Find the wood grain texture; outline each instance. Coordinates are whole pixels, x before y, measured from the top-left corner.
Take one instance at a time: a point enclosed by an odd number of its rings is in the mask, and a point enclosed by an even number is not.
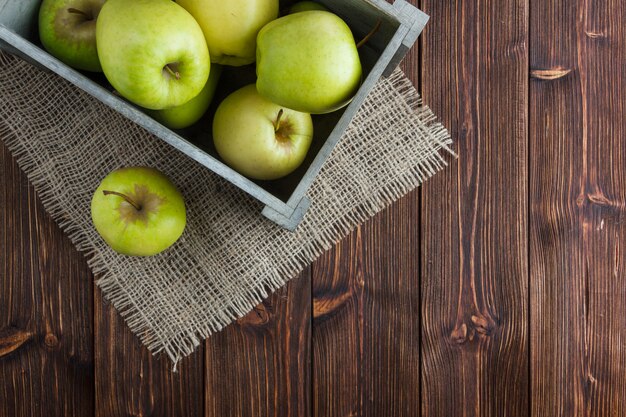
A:
[[[562,2],[532,0],[531,5],[531,69],[536,70],[564,69],[570,72],[556,81],[534,80],[531,85],[531,169],[530,173],[531,231],[531,334],[532,416],[623,416],[626,412],[626,325],[626,254],[626,105],[626,74],[623,68],[626,61],[626,8],[623,1],[615,0]]]
[[[420,216],[419,191],[415,191],[406,196],[356,230],[313,264],[313,416],[418,416],[420,412],[420,296],[419,288]],[[414,85],[418,86],[420,69],[419,50],[416,46],[407,56],[401,66]]]
[[[440,117],[457,141],[458,161],[426,183],[422,190],[422,416],[529,416],[528,333],[527,181],[528,45],[528,11],[526,2],[423,0],[423,10],[432,17],[422,37],[423,48],[422,75],[424,99]]]
[[[101,291],[96,287],[94,313],[95,331],[95,364],[96,416],[108,417],[127,416],[178,417],[199,416],[203,415],[204,381],[203,375],[204,363],[201,346],[197,352],[181,361],[176,372],[172,372],[172,364],[165,355],[153,356],[131,332],[115,309],[103,299]]]
[[[356,230],[313,265],[313,289],[314,319],[313,334],[314,416],[418,416],[420,411],[419,305],[419,199],[416,191]]]
[[[311,276],[309,268],[297,278],[289,282],[285,287],[271,296],[247,315],[206,341],[206,417],[234,416],[241,417],[275,416],[280,417],[308,417],[311,411],[311,291]]]
[[[83,259],[45,212],[31,187],[4,145],[0,142],[0,384],[0,417],[35,416],[92,416],[94,408],[92,314],[93,291],[92,278]]]

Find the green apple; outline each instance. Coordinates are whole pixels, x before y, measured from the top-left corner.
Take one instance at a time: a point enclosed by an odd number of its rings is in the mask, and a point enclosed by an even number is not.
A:
[[[183,233],[186,223],[186,210],[182,195],[167,177],[156,169],[145,167],[130,167],[116,170],[107,175],[96,190],[91,203],[91,213],[94,226],[106,243],[115,251],[129,256],[150,256],[162,252],[176,242]]]
[[[213,64],[210,71],[209,79],[199,94],[188,102],[182,105],[168,109],[148,111],[155,120],[172,129],[182,129],[190,126],[197,122],[206,112],[209,107],[215,93],[222,70],[221,65]]]
[[[256,38],[260,29],[269,22],[277,18],[279,10],[279,0],[176,0],[180,5],[190,12],[201,26],[208,45],[212,61],[219,64],[234,66],[240,66],[250,64],[255,61],[256,47]]]
[[[108,0],[103,6],[98,18],[96,26],[97,49],[105,76],[119,94],[132,102],[148,109],[157,110],[182,105],[198,95],[208,80],[210,69],[210,56],[201,28],[190,14],[171,0]]]
[[[38,22],[40,39],[45,49],[51,54],[73,68],[95,72],[102,72],[97,52],[96,41],[96,20],[105,0],[44,0],[40,6]]]
[[[273,180],[288,175],[301,165],[309,149],[313,135],[313,123],[310,115],[281,107],[265,99],[258,94],[255,85],[251,84],[229,95],[219,106],[214,117],[213,128],[213,137],[216,150],[223,160],[234,169],[249,178],[261,180]]]
[[[316,2],[312,1],[301,1],[292,5],[289,10],[289,14],[292,14],[307,11],[318,10],[329,11],[326,7]]]
[[[302,112],[320,114],[332,112],[348,104],[360,86],[362,69],[357,47],[350,29],[343,20],[333,13],[322,11],[309,11],[289,15],[270,22],[259,33],[257,40],[257,88],[259,93],[269,100],[282,106]]]

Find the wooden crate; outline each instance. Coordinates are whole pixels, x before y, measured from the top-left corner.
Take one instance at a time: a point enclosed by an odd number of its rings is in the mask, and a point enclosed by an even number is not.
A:
[[[254,81],[254,67],[250,66],[230,71],[220,84],[212,106],[202,122],[188,129],[174,131],[165,127],[148,116],[139,108],[112,93],[112,88],[102,76],[79,72],[62,63],[42,49],[37,32],[37,16],[40,0],[0,0],[0,47],[42,68],[53,71],[149,131],[159,138],[235,185],[264,204],[263,215],[289,230],[294,230],[302,219],[310,204],[306,193],[328,157],[368,94],[380,78],[390,74],[413,45],[427,22],[428,16],[404,0],[398,0],[392,5],[382,0],[319,0],[348,23],[357,39],[363,38],[380,20],[381,28],[360,51],[364,74],[364,80],[354,99],[347,107],[328,115],[314,115],[314,139],[306,159],[300,168],[285,178],[273,181],[253,181],[241,175],[222,162],[213,146],[211,131],[212,114],[223,97],[240,86]]]

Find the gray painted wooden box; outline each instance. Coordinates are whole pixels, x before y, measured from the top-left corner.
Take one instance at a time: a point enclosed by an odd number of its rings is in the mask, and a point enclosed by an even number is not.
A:
[[[135,106],[115,95],[103,76],[86,74],[73,70],[50,55],[41,48],[37,32],[37,16],[40,0],[0,0],[0,48],[9,51],[38,66],[56,73],[154,134],[161,139],[265,204],[262,214],[283,227],[294,230],[301,221],[309,206],[307,191],[347,127],[350,121],[380,77],[386,77],[391,73],[415,42],[428,20],[428,16],[404,0],[398,0],[392,5],[383,0],[319,0],[326,6],[345,20],[351,28],[356,39],[361,39],[381,20],[381,28],[360,51],[364,72],[364,81],[353,101],[345,108],[327,115],[314,116],[315,137],[306,160],[296,172],[281,180],[264,182],[251,180],[239,174],[221,161],[214,148],[209,133],[215,104],[237,87],[254,81],[254,70],[252,66],[233,70],[230,76],[222,79],[212,107],[204,121],[191,128],[179,131],[170,130],[155,121]]]

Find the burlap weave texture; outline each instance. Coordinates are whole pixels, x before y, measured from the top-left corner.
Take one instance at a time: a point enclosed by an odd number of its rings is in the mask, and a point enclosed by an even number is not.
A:
[[[271,292],[277,289],[355,227],[444,167],[451,139],[428,108],[421,105],[418,94],[400,69],[378,83],[358,113],[308,193],[312,204],[303,222],[294,233],[286,231],[261,216],[262,205],[213,173],[54,74],[45,73],[14,57],[0,53],[0,140],[4,141],[34,185],[46,209],[87,258],[105,297],[116,307],[131,329],[152,352],[165,352],[175,363],[192,352],[202,340],[248,312]],[[166,253],[150,258],[132,258],[116,254],[105,245],[92,226],[89,207],[93,192],[104,176],[116,168],[135,165],[153,166],[169,176],[185,196],[188,210],[188,225],[180,241]]]

